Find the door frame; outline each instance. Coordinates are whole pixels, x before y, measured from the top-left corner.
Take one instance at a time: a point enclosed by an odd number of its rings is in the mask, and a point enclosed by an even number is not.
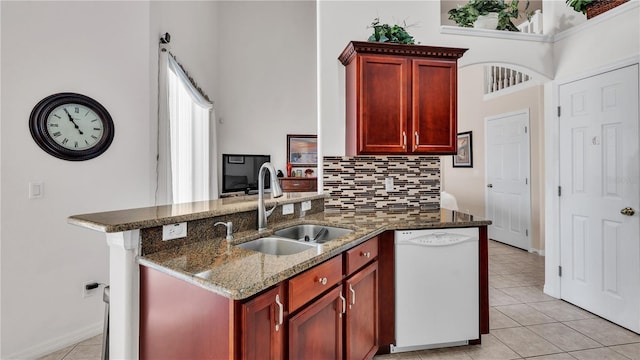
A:
[[[484,118],[484,134],[485,154],[487,153],[488,145],[488,125],[489,121],[502,118],[523,114],[527,116],[527,131],[529,152],[528,161],[528,179],[529,183],[528,186],[529,192],[528,201],[529,209],[528,216],[526,220],[527,224],[526,227],[528,231],[527,242],[527,247],[526,251],[532,252],[531,241],[531,235],[532,231],[531,227],[532,221],[532,201],[531,194],[532,196],[531,185],[531,127],[530,108],[525,108],[520,110],[488,116]],[[486,185],[488,182],[488,160],[485,159],[484,169],[485,197],[484,195],[485,209],[485,214],[489,214],[488,210],[489,204],[489,191]]]
[[[557,189],[560,185],[560,136],[560,125],[557,111],[560,101],[560,86],[573,82],[623,68],[631,65],[640,64],[640,55],[636,55],[588,71],[555,80],[545,84],[545,97],[544,101],[545,109],[544,137],[545,141],[545,202],[545,281],[543,292],[556,298],[561,298],[561,291],[559,271],[560,261],[560,203]],[[638,81],[640,85],[640,74]]]

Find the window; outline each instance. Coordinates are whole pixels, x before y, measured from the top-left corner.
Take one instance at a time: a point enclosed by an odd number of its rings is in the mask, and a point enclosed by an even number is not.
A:
[[[200,93],[171,54],[165,52],[160,56],[167,57],[161,60],[159,85],[161,90],[160,102],[158,152],[158,187],[160,194],[157,193],[156,202],[179,203],[207,200],[217,197],[215,172],[215,153],[213,144],[215,124],[211,124],[213,104]]]

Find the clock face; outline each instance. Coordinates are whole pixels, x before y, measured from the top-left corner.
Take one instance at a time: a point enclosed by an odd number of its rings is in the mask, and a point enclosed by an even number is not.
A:
[[[56,143],[65,148],[74,151],[86,150],[96,145],[104,137],[104,126],[102,120],[95,111],[84,105],[80,104],[69,103],[58,106],[49,113],[46,123],[47,132]]]
[[[39,102],[32,111],[29,122],[30,131],[33,138],[40,148],[51,155],[61,159],[74,161],[87,160],[98,156],[108,149],[114,137],[114,126],[111,117],[106,109],[95,100],[84,95],[73,93],[57,93],[49,96]]]

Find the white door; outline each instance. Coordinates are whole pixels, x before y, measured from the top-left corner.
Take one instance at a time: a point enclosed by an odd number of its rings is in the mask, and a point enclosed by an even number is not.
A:
[[[489,238],[529,251],[530,247],[529,231],[531,218],[530,180],[529,113],[527,109],[518,112],[490,117],[486,119],[486,192],[486,217],[493,222],[488,228]]]
[[[640,208],[639,199],[638,66],[634,65],[559,86],[560,121],[560,187],[561,297],[566,300],[636,332],[640,331],[640,224],[637,212]]]

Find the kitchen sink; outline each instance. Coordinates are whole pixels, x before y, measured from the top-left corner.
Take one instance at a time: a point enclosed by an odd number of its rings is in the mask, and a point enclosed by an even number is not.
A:
[[[312,248],[316,248],[319,246],[315,244],[301,242],[285,238],[277,237],[264,237],[244,243],[236,245],[236,247],[272,255],[292,255]]]
[[[301,241],[323,243],[353,232],[353,230],[336,227],[311,224],[301,224],[275,231],[274,235],[296,240]]]

